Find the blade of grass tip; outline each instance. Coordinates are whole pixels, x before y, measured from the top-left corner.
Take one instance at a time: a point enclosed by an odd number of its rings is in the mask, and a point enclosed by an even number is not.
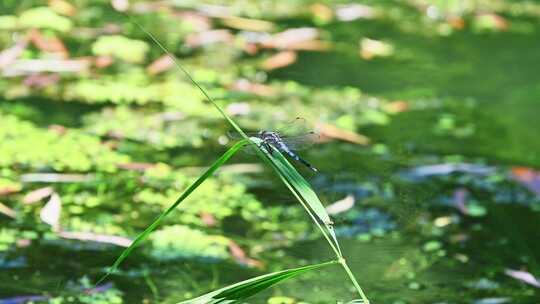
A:
[[[248,139],[247,135],[243,131],[225,112],[214,100],[206,91],[191,75],[180,63],[176,57],[166,48],[164,46],[154,35],[147,30],[129,15],[126,14],[130,20],[132,22],[138,26],[164,53],[174,62],[175,66],[183,72],[193,85],[195,85],[204,96],[220,113],[233,127],[240,135],[246,139]]]
[[[116,270],[121,263],[125,260],[134,249],[138,245],[145,239],[146,239],[151,232],[157,228],[164,218],[168,215],[184,200],[201,184],[217,170],[222,165],[240,149],[244,146],[248,144],[248,140],[245,139],[238,142],[228,150],[216,161],[192,184],[186,189],[174,203],[157,217],[142,233],[137,236],[130,246],[123,251],[110,268],[109,268],[104,276],[100,278],[96,285],[100,283]]]

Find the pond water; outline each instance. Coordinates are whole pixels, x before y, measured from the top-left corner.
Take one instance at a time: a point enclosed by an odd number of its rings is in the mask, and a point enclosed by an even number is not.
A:
[[[524,17],[507,17],[510,23],[528,23],[527,30],[479,33],[466,29],[447,36],[423,34],[404,30],[399,23],[388,20],[375,20],[332,23],[320,27],[336,42],[336,48],[326,52],[301,52],[293,65],[269,73],[270,81],[292,80],[311,88],[357,87],[365,94],[407,103],[407,110],[382,123],[360,127],[356,131],[370,138],[375,144],[367,147],[335,142],[318,145],[302,155],[322,171],[316,175],[308,173],[309,178],[327,205],[350,194],[357,202],[351,210],[335,215],[336,229],[339,233],[344,253],[372,303],[537,303],[540,299],[539,289],[505,274],[505,269],[540,274],[540,215],[538,187],[521,181],[518,168],[540,168],[540,72],[540,25]],[[47,296],[61,292],[71,280],[85,276],[97,277],[121,251],[117,248],[46,239],[41,242],[21,247],[7,255],[0,255],[0,298],[39,294]],[[124,303],[169,303],[260,274],[259,270],[217,260],[182,260],[157,262],[136,250],[111,281],[125,294]],[[285,283],[254,297],[249,303],[263,303],[271,296],[282,295],[313,303],[332,303],[351,300],[353,291],[340,267],[330,267]],[[300,241],[259,249],[268,270],[275,271],[305,262],[332,260],[332,252],[321,238],[306,237]],[[48,99],[18,99],[21,105],[36,108],[32,121],[37,125],[60,124],[77,128],[82,124],[76,115],[100,110],[102,106],[62,105]],[[190,149],[157,151],[142,149],[132,153],[139,159],[203,166],[217,157],[205,149],[195,148],[202,155],[192,163],[180,153]],[[364,36],[393,42],[394,56],[362,61],[358,54],[358,42]],[[272,191],[280,182],[261,173],[251,190],[266,205],[291,205],[295,202]],[[232,234],[244,233],[241,219],[228,218],[224,230]],[[285,26],[309,26],[309,20],[283,20]],[[133,226],[142,229],[151,219],[133,217]],[[135,143],[124,150],[141,148]],[[134,182],[130,189],[143,190]]]

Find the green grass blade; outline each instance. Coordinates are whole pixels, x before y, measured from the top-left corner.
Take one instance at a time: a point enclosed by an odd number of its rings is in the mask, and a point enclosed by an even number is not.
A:
[[[338,257],[342,257],[341,250],[333,228],[333,224],[325,208],[309,184],[297,171],[281,153],[278,149],[272,147],[274,152],[270,153],[264,149],[259,149],[267,160],[269,160],[272,166],[277,172],[291,191],[304,206],[309,208],[308,213],[311,212],[317,217],[313,219],[325,236],[329,235],[332,239],[327,239],[335,251]],[[256,138],[250,138],[256,145],[260,145],[260,139]],[[324,231],[318,222],[319,220],[324,226]]]
[[[125,260],[134,249],[138,245],[147,238],[150,233],[155,230],[162,221],[168,215],[183,201],[201,184],[217,170],[222,165],[240,149],[244,146],[248,144],[248,140],[241,140],[228,150],[216,161],[192,184],[186,189],[174,203],[157,217],[142,233],[137,236],[130,246],[123,251],[106,273],[96,284],[98,284],[116,270],[123,260]]]
[[[338,261],[331,261],[323,263],[311,265],[298,268],[289,269],[268,274],[263,275],[230,285],[221,289],[213,291],[196,298],[176,303],[179,304],[204,304],[227,303],[236,303],[258,293],[279,283],[309,271],[317,269],[326,266],[338,263]]]

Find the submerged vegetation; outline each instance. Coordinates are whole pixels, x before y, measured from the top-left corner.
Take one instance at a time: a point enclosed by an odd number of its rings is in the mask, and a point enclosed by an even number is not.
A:
[[[532,44],[539,36],[540,5],[529,1],[363,1],[359,4],[342,1],[203,1],[24,1],[4,0],[0,8],[0,303],[211,303],[225,300],[252,303],[347,303],[356,297],[367,302],[355,276],[372,303],[533,303],[538,297],[539,258],[540,162],[538,131],[538,48]],[[256,156],[240,152],[258,138],[232,140],[227,134],[235,130],[271,130],[299,115],[307,119],[321,138],[315,147],[300,153],[320,170],[319,174],[290,162],[278,151],[259,149]],[[180,60],[179,68],[148,33]],[[213,100],[200,93],[199,84]]]

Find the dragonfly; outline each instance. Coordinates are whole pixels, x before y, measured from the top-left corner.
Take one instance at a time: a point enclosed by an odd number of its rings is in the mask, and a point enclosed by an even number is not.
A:
[[[313,131],[307,131],[305,119],[298,117],[283,128],[274,131],[268,130],[262,130],[252,133],[245,133],[249,137],[256,137],[261,140],[260,147],[264,148],[271,156],[274,152],[274,148],[293,159],[299,162],[314,172],[318,172],[318,169],[302,158],[297,154],[294,151],[305,149],[307,148],[317,141],[320,136]],[[232,138],[239,138],[238,134],[232,134]]]

